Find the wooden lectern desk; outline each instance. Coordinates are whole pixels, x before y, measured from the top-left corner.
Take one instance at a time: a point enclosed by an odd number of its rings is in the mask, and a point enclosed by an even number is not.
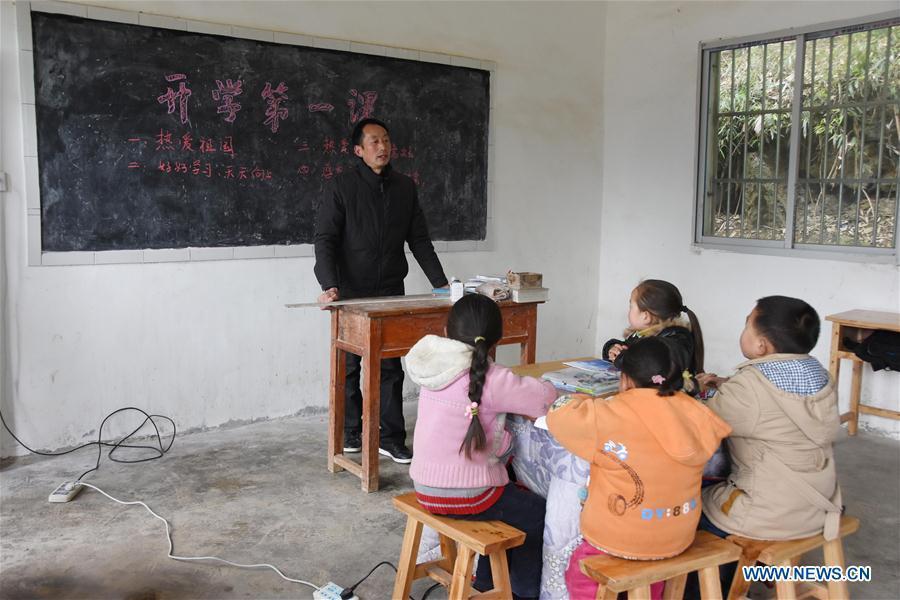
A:
[[[329,411],[328,470],[334,472],[346,469],[361,479],[361,487],[365,492],[378,490],[379,480],[380,360],[405,355],[416,342],[427,334],[443,335],[449,311],[452,305],[449,299],[429,296],[419,299],[408,296],[393,302],[384,298],[374,298],[369,302],[354,303],[330,308],[331,312],[331,377]],[[361,390],[363,402],[362,411],[362,456],[360,465],[343,454],[343,434],[345,407],[345,352],[362,356]],[[537,303],[515,303],[506,301],[498,303],[503,319],[503,336],[498,344],[521,344],[521,364],[535,362]]]

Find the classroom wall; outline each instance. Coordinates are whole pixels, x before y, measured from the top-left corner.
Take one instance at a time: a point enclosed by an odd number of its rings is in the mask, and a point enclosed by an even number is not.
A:
[[[693,248],[694,163],[697,123],[698,42],[749,35],[896,10],[897,2],[681,2],[673,3],[615,2],[607,5],[604,42],[603,157],[603,200],[600,227],[600,277],[597,332],[598,344],[623,328],[630,291],[641,278],[654,277],[672,280],[682,290],[686,304],[699,314],[706,342],[706,369],[726,374],[742,360],[737,342],[746,317],[757,298],[774,293],[800,297],[811,303],[821,316],[856,308],[898,312],[900,270],[898,266],[746,254]],[[900,382],[896,373],[874,373],[865,366],[862,402],[896,410],[900,409]],[[860,425],[900,439],[900,422],[864,415]],[[830,345],[830,323],[823,322],[822,334],[813,354],[827,365]],[[850,367],[845,360],[840,397],[842,410],[848,409]]]
[[[22,137],[14,4],[0,2],[0,170],[8,171],[11,191],[2,195],[4,293],[1,406],[7,422],[21,438],[39,449],[59,449],[95,439],[101,418],[118,407],[133,406],[174,418],[182,432],[327,408],[328,314],[315,310],[284,309],[284,303],[314,300],[318,292],[311,258],[240,260],[209,262],[40,267],[27,267],[23,186]],[[601,177],[601,59],[605,5],[597,4],[530,3],[248,2],[91,2],[106,7],[460,55],[495,61],[493,194],[487,251],[441,254],[447,275],[467,276],[510,269],[543,271],[554,300],[539,309],[538,359],[590,354],[594,350]],[[430,289],[416,264],[407,282],[410,293]],[[5,432],[0,433],[0,456],[24,452]],[[104,432],[121,433],[136,425],[133,417],[112,422]]]

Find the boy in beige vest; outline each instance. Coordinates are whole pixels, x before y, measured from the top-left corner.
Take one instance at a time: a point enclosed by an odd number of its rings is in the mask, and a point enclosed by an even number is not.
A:
[[[697,376],[701,385],[719,389],[707,405],[733,428],[732,435],[727,441],[731,457],[731,473],[727,480],[703,490],[703,519],[700,526],[718,534],[727,533],[757,539],[779,540],[800,538],[823,533],[828,540],[836,537],[842,508],[832,449],[840,424],[835,384],[821,364],[809,354],[818,339],[820,323],[816,310],[802,300],[781,296],[770,296],[759,300],[747,319],[740,341],[741,351],[748,360],[737,367],[736,374],[726,380],[710,373]]]

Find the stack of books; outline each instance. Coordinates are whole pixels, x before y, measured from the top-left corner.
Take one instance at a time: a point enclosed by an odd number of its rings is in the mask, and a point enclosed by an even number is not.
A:
[[[549,288],[539,287],[537,288],[529,288],[511,289],[511,298],[513,302],[520,302],[524,303],[529,302],[545,302],[549,300]]]
[[[549,290],[542,286],[543,282],[541,273],[521,272],[508,271],[507,278],[511,291],[511,298],[513,302],[545,302],[549,300]]]
[[[543,378],[547,379],[557,388],[565,391],[585,393],[594,396],[598,396],[618,390],[619,373],[612,363],[599,359],[592,359],[587,361],[573,361],[564,363],[568,368],[543,374]]]
[[[549,289],[540,286],[541,280],[541,275],[536,273],[516,273],[510,272],[511,278],[501,275],[477,275],[464,282],[465,293],[483,293],[497,300],[509,298],[514,302],[528,303],[533,302],[545,302],[549,300]]]
[[[508,284],[506,277],[497,275],[477,275],[467,280],[464,284],[465,290],[468,293],[474,293],[479,286],[485,283],[490,283],[504,285]]]

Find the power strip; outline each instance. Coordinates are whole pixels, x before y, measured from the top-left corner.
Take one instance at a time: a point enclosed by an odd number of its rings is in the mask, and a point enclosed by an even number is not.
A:
[[[313,592],[313,600],[360,600],[358,596],[354,595],[347,599],[342,599],[341,593],[345,590],[333,582],[329,582],[317,590]]]
[[[49,502],[54,503],[62,503],[70,501],[81,492],[84,486],[76,481],[68,481],[70,482],[65,482],[55,489],[48,497]]]

